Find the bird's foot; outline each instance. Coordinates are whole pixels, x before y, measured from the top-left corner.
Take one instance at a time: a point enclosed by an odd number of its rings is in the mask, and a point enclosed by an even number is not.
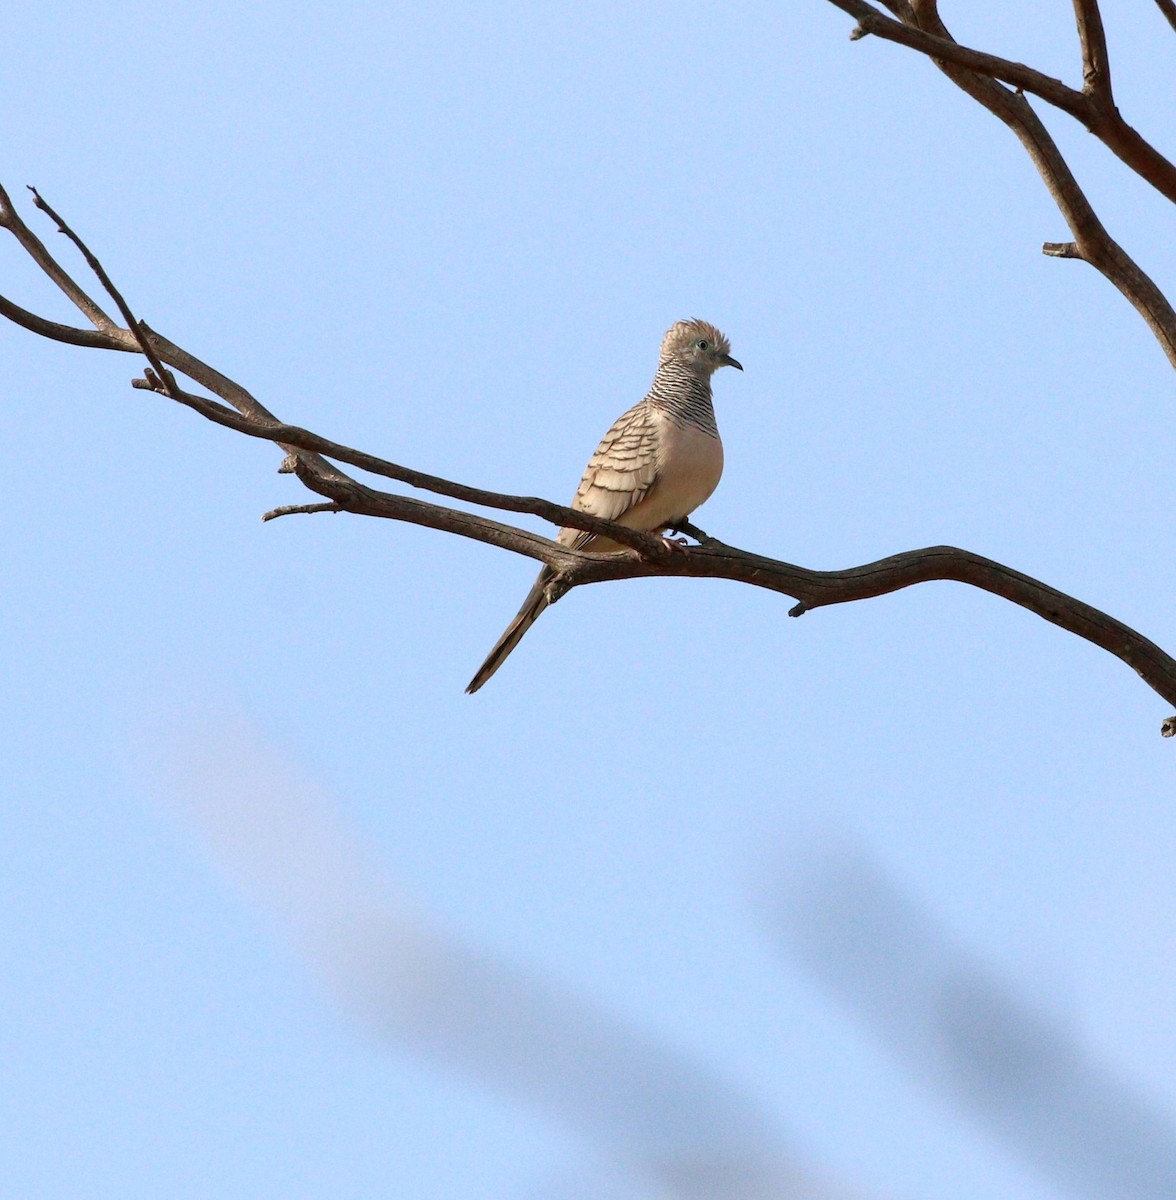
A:
[[[701,545],[712,541],[709,535],[690,522],[688,518],[683,517],[667,526],[667,530],[671,533],[681,535],[686,535]]]
[[[673,552],[684,552],[690,549],[689,541],[684,537],[669,537],[662,535],[661,540],[666,549]]]

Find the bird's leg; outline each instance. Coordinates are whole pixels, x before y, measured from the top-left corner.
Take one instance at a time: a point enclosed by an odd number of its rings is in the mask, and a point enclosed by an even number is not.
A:
[[[666,549],[670,551],[681,552],[688,550],[689,546],[686,538],[681,536],[675,537],[668,537],[667,533],[678,534],[682,532],[678,521],[666,526],[659,536]]]
[[[691,523],[688,517],[684,516],[669,523],[666,527],[667,531],[674,534],[686,535],[692,538],[700,545],[711,540],[706,533]],[[680,549],[687,548],[687,543],[684,538],[670,539],[663,536],[663,542],[669,547]]]
[[[566,574],[562,572],[554,572],[548,580],[543,590],[544,597],[549,605],[553,605],[570,590],[572,585]]]

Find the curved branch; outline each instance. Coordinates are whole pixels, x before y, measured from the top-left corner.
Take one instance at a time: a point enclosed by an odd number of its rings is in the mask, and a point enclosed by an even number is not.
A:
[[[66,236],[81,252],[88,266],[114,301],[127,324],[127,328],[134,338],[136,345],[148,360],[154,370],[163,381],[165,390],[169,392],[175,385],[139,322],[99,261],[75,232],[43,198],[35,187],[29,186],[36,207],[42,210],[56,223],[59,232]]]
[[[797,616],[819,607],[871,598],[931,580],[956,580],[995,594],[1102,648],[1132,667],[1157,694],[1176,706],[1176,661],[1133,629],[1089,605],[1015,570],[967,551],[943,546],[913,551],[842,571],[816,571],[727,546],[683,521],[682,530],[700,539],[698,547],[670,549],[661,539],[542,499],[490,492],[410,469],[330,440],[302,428],[281,423],[245,389],[139,322],[93,255],[71,230],[72,237],[134,330],[111,327],[77,284],[52,262],[38,240],[17,236],[41,268],[64,276],[63,289],[99,328],[93,335],[37,317],[9,301],[0,302],[0,312],[42,336],[123,351],[143,351],[154,366],[134,386],[164,394],[214,422],[249,436],[277,443],[290,454],[290,467],[309,490],[325,497],[328,503],[290,506],[266,514],[266,519],[292,512],[342,511],[407,522],[472,539],[540,561],[554,572],[550,593],[553,600],[572,587],[609,580],[658,576],[726,579],[782,593],[797,600],[788,615]],[[615,554],[592,554],[487,517],[372,488],[344,474],[328,458],[435,493],[500,510],[533,514],[557,524],[602,534],[629,548]],[[180,388],[162,363],[181,371],[229,403],[223,404]],[[15,233],[23,226],[0,188],[0,225]],[[1176,734],[1176,715],[1163,723],[1164,736]],[[1007,95],[999,84],[985,82]]]
[[[909,551],[863,565],[835,571],[811,569],[742,550],[709,537],[699,546],[647,556],[626,552],[602,556],[573,549],[521,529],[447,507],[379,491],[354,483],[326,483],[308,473],[302,482],[346,511],[408,522],[480,541],[542,562],[555,572],[555,595],[591,583],[663,576],[730,580],[776,592],[798,600],[788,614],[795,617],[821,607],[869,599],[931,581],[957,581],[996,595],[1103,649],[1131,667],[1162,699],[1176,706],[1176,661],[1155,643],[1099,609],[1008,566],[963,549],[941,546]],[[1160,731],[1165,737],[1176,733],[1176,716],[1165,720]]]
[[[682,529],[702,541],[687,553],[666,550],[660,540],[541,499],[494,493],[412,470],[336,443],[299,427],[254,425],[227,410],[206,411],[206,401],[198,411],[241,432],[311,450],[422,489],[504,511],[534,514],[557,524],[584,528],[630,545],[637,552],[601,556],[569,549],[547,538],[470,513],[373,489],[354,481],[324,480],[300,465],[296,468],[303,483],[344,511],[405,521],[480,541],[541,561],[555,571],[562,590],[594,582],[656,576],[726,579],[782,593],[799,601],[788,614],[794,617],[820,607],[873,598],[923,582],[946,579],[974,586],[1007,600],[1112,653],[1133,668],[1163,698],[1176,705],[1176,661],[1154,643],[1115,618],[1032,577],[969,551],[945,546],[912,551],[842,571],[818,571],[744,551],[710,538],[688,523]]]
[[[0,313],[33,332],[63,342],[145,355],[153,368],[147,373],[156,382],[153,389],[177,399],[180,390],[164,364],[184,373],[212,391],[254,421],[277,423],[273,415],[243,387],[150,329],[143,321],[137,320],[96,257],[83,241],[31,187],[35,203],[57,223],[59,230],[73,242],[127,319],[129,328],[120,328],[60,265],[17,213],[6,190],[0,185],[0,227],[10,231],[41,270],[53,280],[95,328],[94,333],[43,319],[0,296]],[[346,475],[321,457],[303,454],[307,466],[325,478],[348,479]]]
[[[252,437],[277,443],[286,449],[308,451],[417,488],[484,507],[538,516],[557,526],[568,526],[599,534],[646,554],[658,555],[665,550],[659,538],[544,499],[500,493],[459,483],[403,466],[320,436],[305,428],[283,424],[273,418],[263,421],[253,421],[222,405],[178,388],[169,393],[148,378],[133,380],[133,386],[166,394],[216,423]],[[339,472],[333,472],[334,478],[350,478]]]
[[[333,495],[332,488],[352,497],[351,511],[366,511],[359,498],[390,495],[366,488],[327,461],[326,457],[420,488],[476,504],[540,516],[548,521],[600,534],[655,558],[666,552],[659,538],[539,498],[512,496],[463,485],[405,467],[326,439],[300,427],[285,425],[244,388],[151,329],[135,316],[95,255],[63,218],[31,187],[36,204],[76,246],[129,323],[130,330],[113,326],[92,332],[48,322],[0,296],[0,313],[42,336],[100,348],[143,353],[152,364],[144,379],[133,380],[133,386],[160,393],[189,407],[214,422],[256,438],[274,442],[294,458],[294,468],[304,484],[325,495]],[[15,212],[5,192],[0,187],[0,225],[15,233],[40,267],[64,278],[63,288],[84,314],[90,312],[83,289],[56,263]],[[180,388],[163,362],[201,383],[233,406],[228,407]],[[412,520],[411,501],[396,519]]]
[[[104,311],[57,262],[45,246],[19,216],[6,190],[0,185],[0,227],[10,231],[44,274],[57,286],[96,328],[105,332],[111,332],[117,329],[116,324]]]
[[[0,315],[38,335],[48,339],[89,348],[116,349],[126,349],[111,334],[95,329],[83,329],[58,323],[32,313],[0,295]]]

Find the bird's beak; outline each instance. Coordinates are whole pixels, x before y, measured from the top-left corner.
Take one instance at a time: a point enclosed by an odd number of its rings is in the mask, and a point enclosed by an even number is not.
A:
[[[723,355],[721,360],[724,365],[731,366],[742,371],[743,369],[742,365],[735,359],[729,355]]]

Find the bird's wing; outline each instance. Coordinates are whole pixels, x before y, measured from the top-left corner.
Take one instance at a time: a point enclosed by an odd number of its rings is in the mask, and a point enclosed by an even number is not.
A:
[[[649,492],[657,478],[658,427],[653,411],[644,401],[621,415],[605,435],[587,466],[570,507],[609,520],[618,520]],[[576,547],[583,547],[593,535],[569,529],[564,531],[561,540]]]
[[[644,401],[620,416],[606,434],[590,460],[570,507],[610,520],[619,520],[646,497],[658,479],[659,426],[655,412]],[[508,627],[466,689],[468,693],[476,692],[494,674],[547,605],[546,587],[552,576],[551,567],[544,567],[518,614]],[[566,527],[559,533],[559,542],[574,548],[619,549],[609,540]]]

